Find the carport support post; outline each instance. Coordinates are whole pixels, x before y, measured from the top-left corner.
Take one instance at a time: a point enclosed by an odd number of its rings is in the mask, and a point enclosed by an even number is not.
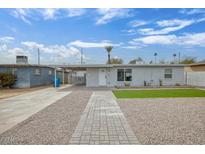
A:
[[[64,84],[64,68],[63,70],[63,86]]]
[[[55,69],[54,73],[55,71],[54,76],[54,86],[56,89],[56,80],[57,78],[56,67]]]

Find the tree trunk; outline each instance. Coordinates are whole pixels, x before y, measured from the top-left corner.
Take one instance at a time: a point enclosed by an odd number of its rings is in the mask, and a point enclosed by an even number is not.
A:
[[[112,63],[110,61],[110,53],[108,53],[108,64]]]

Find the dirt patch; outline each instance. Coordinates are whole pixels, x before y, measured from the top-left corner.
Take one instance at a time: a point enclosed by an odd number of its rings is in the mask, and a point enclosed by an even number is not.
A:
[[[31,92],[42,89],[47,88],[52,86],[38,86],[40,87],[26,88],[12,89],[1,89],[0,87],[0,99],[3,99],[16,96],[30,92]]]

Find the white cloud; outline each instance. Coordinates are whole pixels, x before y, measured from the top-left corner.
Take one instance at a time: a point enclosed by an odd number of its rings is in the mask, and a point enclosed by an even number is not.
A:
[[[14,55],[27,55],[28,53],[28,51],[26,51],[21,48],[11,48],[13,49],[8,49],[8,54],[16,56]]]
[[[205,47],[205,33],[189,33],[182,35],[178,36],[174,35],[159,35],[149,36],[133,39],[132,43],[133,42],[140,44],[140,43],[145,44],[153,44],[170,45],[180,45],[187,46],[185,45],[192,46],[198,46]]]
[[[6,52],[8,50],[8,46],[5,44],[1,45],[0,46],[0,53],[1,51]]]
[[[27,42],[22,42],[20,43],[28,48],[26,49],[32,50],[30,49],[35,49],[39,48],[41,53],[42,52],[48,54],[52,54],[62,58],[73,57],[75,57],[79,55],[80,53],[79,49],[75,48],[77,47],[68,46],[70,47],[63,45],[53,45],[47,46],[43,44],[30,41],[25,41]]]
[[[137,27],[142,26],[148,24],[148,22],[147,21],[135,20],[133,22],[132,20],[129,24],[133,27]]]
[[[118,9],[116,8],[110,9],[106,8],[108,9],[97,9],[97,13],[101,16],[97,19],[96,24],[100,25],[101,24],[106,24],[115,18],[123,18],[130,17],[131,15],[131,11],[128,9]]]
[[[22,9],[18,8],[20,9],[15,9],[14,12],[13,10],[11,14],[15,17],[24,21],[25,23],[30,24],[32,23],[26,18],[29,18],[30,14],[29,16],[30,12],[29,9]]]
[[[134,39],[133,41],[138,43],[149,44],[167,44],[165,45],[170,44],[174,44],[176,40],[176,36],[174,35],[157,35],[153,36],[150,36],[139,38]]]
[[[124,29],[126,30],[122,30],[123,34],[126,35],[130,35],[128,36],[135,35],[139,32],[137,30],[133,29]]]
[[[182,26],[180,25],[184,26],[188,25],[194,22],[192,21],[194,20],[184,20],[176,19],[173,19],[169,20],[165,20],[157,21],[156,24],[161,27],[165,27],[176,26]]]
[[[86,13],[86,10],[85,9],[81,9],[77,8],[79,9],[75,8],[69,8],[71,9],[66,9],[68,13],[69,18],[70,17],[73,17],[80,16]]]
[[[21,44],[29,48],[29,49],[38,48],[43,48],[44,46],[45,45],[41,44],[35,42],[29,41],[25,41],[27,42],[21,42]]]
[[[4,37],[0,37],[0,42],[2,42],[7,43],[12,41],[16,39],[15,38],[10,36],[6,36]]]
[[[141,47],[135,46],[124,46],[121,48],[128,49],[136,49]]]
[[[42,13],[42,15],[45,20],[52,19],[56,19],[56,15],[58,14],[58,9],[43,9],[41,13]]]
[[[205,47],[205,32],[203,33],[197,33],[185,34],[185,35],[178,38],[178,39],[180,43],[181,44],[190,45],[194,45],[201,46]]]
[[[154,28],[149,28],[139,29],[138,32],[142,35],[155,35],[168,34],[168,33],[176,31],[184,28],[185,27],[186,27],[196,22],[197,21],[191,20],[183,20],[175,19],[171,20],[167,20],[157,21],[156,24],[161,27],[166,27],[158,30],[152,29]]]
[[[189,10],[187,9],[184,9],[180,10],[180,13],[188,15],[201,14],[205,14],[205,9],[193,9]]]
[[[80,16],[86,13],[86,10],[84,9],[68,8],[70,9],[42,9],[41,12],[42,15],[45,20],[49,20],[50,18],[50,20],[54,19],[54,20],[56,19],[70,17],[75,17]]]
[[[80,51],[77,47],[64,45],[57,45],[59,44],[53,45],[47,45],[40,43],[39,43],[32,41],[23,41],[25,42],[21,42],[21,47],[10,48],[5,44],[0,45],[0,58],[2,63],[15,63],[15,59],[16,55],[24,55],[28,56],[29,60],[29,62],[35,62],[36,51],[38,51],[35,49],[39,48],[40,50],[41,55],[41,59],[45,59],[42,61],[49,63],[55,62],[56,63],[60,63],[65,62],[66,59],[64,58],[70,58],[70,57],[79,59],[78,58],[80,57]],[[59,61],[53,61],[51,60],[52,58],[57,60]],[[84,56],[86,60],[87,57]],[[3,60],[2,58],[3,56]]]
[[[56,46],[55,48],[58,50],[57,55],[57,56],[62,58],[73,57],[78,57],[80,54],[80,52],[77,48],[73,47],[66,48],[65,46]]]
[[[31,19],[36,19],[53,20],[59,19],[63,18],[72,17],[80,16],[86,13],[86,10],[84,9],[62,9],[50,8],[48,9],[16,9],[12,11],[11,15],[12,15],[16,18],[23,20],[25,23],[30,24],[31,24]]]
[[[78,40],[71,42],[67,45],[72,46],[73,46],[85,48],[99,48],[103,47],[104,49],[104,47],[109,45],[114,46],[119,46],[122,44],[114,44],[107,40],[105,41],[106,40],[99,42],[85,42]]]
[[[139,29],[138,32],[142,35],[161,35],[166,34],[180,30],[184,28],[193,24],[199,23],[205,21],[205,18],[200,18],[198,19],[185,20],[177,19],[165,20],[157,21],[156,24],[160,27],[162,27],[162,29],[147,28]]]

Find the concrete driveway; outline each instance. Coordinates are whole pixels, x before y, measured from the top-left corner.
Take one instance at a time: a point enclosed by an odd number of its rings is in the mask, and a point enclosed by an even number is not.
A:
[[[38,90],[33,92],[24,94],[14,97],[6,99],[0,100],[0,134],[19,123],[26,119],[35,113],[36,113],[51,104],[62,98],[70,93],[69,91],[59,92],[59,90],[55,89],[51,87],[52,88],[47,88],[42,90]]]

